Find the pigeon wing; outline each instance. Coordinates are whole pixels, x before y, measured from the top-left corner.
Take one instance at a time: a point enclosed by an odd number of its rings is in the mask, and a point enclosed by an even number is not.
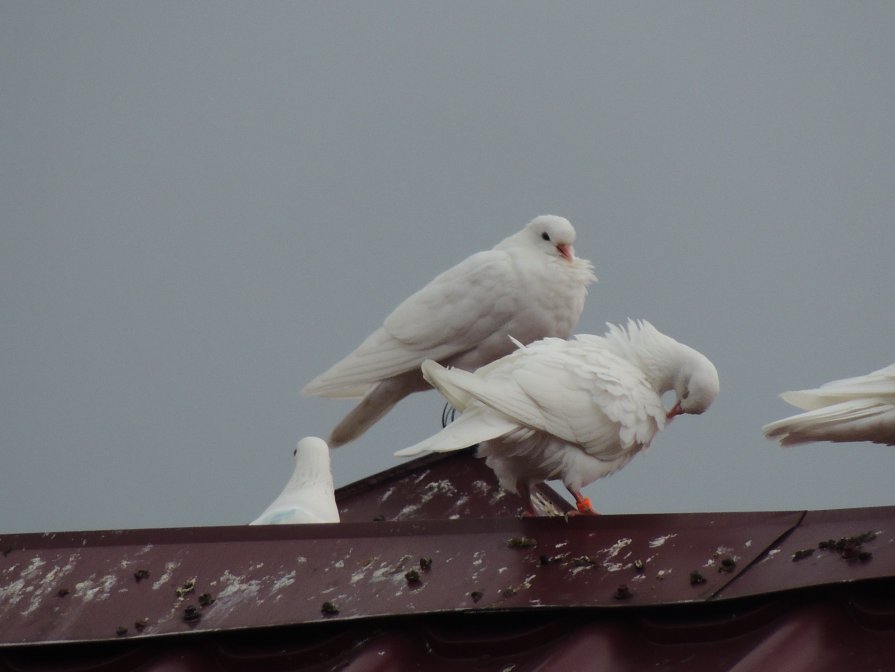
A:
[[[508,253],[497,250],[476,253],[437,277],[403,302],[387,317],[382,327],[369,336],[357,349],[307,385],[302,392],[309,395],[343,397],[362,396],[376,382],[417,368],[426,359],[443,360],[474,347],[499,330],[516,312],[517,296],[514,267]]]
[[[519,424],[551,434],[568,443],[582,447],[599,459],[615,459],[634,443],[646,445],[665,421],[661,402],[634,367],[608,352],[585,359],[575,355],[570,343],[553,339],[563,346],[543,342],[518,351],[501,361],[501,369],[492,369],[488,378],[456,369],[441,369],[430,381],[440,389],[460,389],[485,405]]]
[[[818,441],[845,442],[867,441],[895,446],[895,405],[873,398],[847,400],[776,421],[765,426],[763,432],[767,438],[778,439],[783,447]]]
[[[312,486],[296,487],[290,484],[251,525],[260,525],[294,523],[326,523],[339,522],[339,515],[332,491],[324,486]]]
[[[816,389],[785,392],[781,396],[787,403],[805,410],[812,410],[821,408],[828,405],[851,400],[874,397],[880,399],[885,399],[895,402],[895,364],[862,376],[852,377],[829,382]]]
[[[589,455],[604,461],[614,460],[633,448],[648,445],[657,431],[664,425],[664,412],[659,398],[646,381],[642,373],[627,362],[605,351],[588,353],[579,348],[569,347],[556,358],[539,358],[514,373],[514,379],[519,387],[532,401],[543,417],[542,430],[584,449]]]
[[[312,523],[323,523],[338,522],[338,518],[334,521],[331,516],[323,515],[312,508],[299,505],[285,507],[279,507],[265,512],[249,525],[303,524]]]

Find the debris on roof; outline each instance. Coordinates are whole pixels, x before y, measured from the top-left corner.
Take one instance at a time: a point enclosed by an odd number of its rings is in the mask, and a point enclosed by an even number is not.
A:
[[[524,511],[524,504],[518,496],[498,487],[493,471],[480,459],[473,458],[474,448],[452,453],[432,454],[399,465],[338,489],[336,495],[342,522],[363,522],[389,520],[493,518],[500,517],[516,517]],[[531,493],[541,509],[560,516],[575,509],[571,504],[549,486],[536,486]]]

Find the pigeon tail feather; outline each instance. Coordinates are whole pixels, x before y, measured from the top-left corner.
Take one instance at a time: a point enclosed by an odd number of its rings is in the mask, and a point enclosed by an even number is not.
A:
[[[895,445],[895,407],[875,399],[846,401],[785,418],[763,426],[763,433],[768,439],[778,439],[783,447],[818,441],[843,442],[868,441],[888,445]]]
[[[449,452],[466,448],[488,440],[493,439],[518,429],[518,424],[510,420],[491,413],[483,413],[476,409],[472,409],[463,414],[459,418],[436,434],[414,445],[399,451],[394,454],[400,457],[413,456],[430,452]]]
[[[402,399],[420,388],[423,384],[419,371],[412,371],[404,375],[389,379],[375,386],[333,429],[328,439],[329,446],[333,448],[341,446],[357,438],[384,416]]]

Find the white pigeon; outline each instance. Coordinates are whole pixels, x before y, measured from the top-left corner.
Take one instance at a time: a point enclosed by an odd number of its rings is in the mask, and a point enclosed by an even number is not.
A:
[[[335,501],[333,480],[330,465],[329,449],[325,441],[317,437],[305,437],[299,441],[294,451],[295,463],[293,474],[281,493],[261,515],[250,524],[257,525],[315,523],[340,523],[339,512]]]
[[[588,484],[625,466],[635,454],[647,447],[668,419],[683,413],[700,414],[708,408],[720,389],[716,367],[701,353],[659,332],[649,322],[628,320],[627,328],[610,325],[605,336],[579,335],[568,341],[550,337],[520,348],[508,355],[471,373],[426,362],[422,366],[423,374],[462,414],[439,433],[396,454],[401,456],[450,451],[481,443],[478,453],[495,472],[503,488],[518,493],[526,504],[527,514],[537,515],[530,496],[531,485],[547,480],[561,479],[575,499],[580,513],[596,513],[580,490]],[[661,395],[674,389],[677,399],[671,410],[664,410]]]
[[[863,376],[848,378],[829,382],[816,389],[785,392],[779,396],[790,404],[807,411],[763,426],[764,435],[770,439],[778,439],[783,447],[817,441],[844,442],[868,441],[888,445],[895,445],[895,364]]]
[[[513,351],[510,335],[525,344],[549,336],[568,338],[580,318],[589,285],[596,280],[590,261],[574,257],[575,230],[567,219],[549,214],[535,218],[522,230],[498,243],[493,249],[474,254],[437,277],[399,305],[357,349],[306,385],[302,394],[336,398],[362,398],[358,404],[332,431],[327,441],[335,448],[360,436],[406,395],[429,388],[420,371],[421,362],[428,359],[465,370],[473,370]]]

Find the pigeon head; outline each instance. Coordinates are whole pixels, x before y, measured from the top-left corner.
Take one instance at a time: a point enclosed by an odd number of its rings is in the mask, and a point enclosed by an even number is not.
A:
[[[701,414],[707,410],[719,391],[719,377],[716,369],[709,359],[696,350],[660,332],[647,320],[629,320],[626,327],[608,324],[609,330],[602,339],[612,352],[636,364],[644,373],[656,392],[661,395],[672,389],[676,395],[675,405],[667,412],[667,420],[681,414]]]
[[[309,436],[300,440],[293,452],[296,464],[300,464],[304,467],[316,467],[329,470],[330,461],[329,448],[327,444],[324,440],[317,437]]]
[[[709,408],[719,391],[719,378],[715,366],[702,354],[687,347],[689,352],[674,381],[674,390],[677,396],[677,401],[667,415],[668,419],[681,414],[701,414]]]
[[[333,481],[330,466],[329,448],[326,442],[316,437],[305,437],[299,441],[293,452],[295,463],[292,475],[281,493],[261,515],[253,521],[251,525],[291,524],[308,523],[338,523],[340,519],[334,496]]]
[[[576,233],[571,223],[563,217],[551,215],[542,215],[531,221],[523,231],[530,242],[550,255],[557,256],[571,263],[575,258],[573,246],[576,238]]]

